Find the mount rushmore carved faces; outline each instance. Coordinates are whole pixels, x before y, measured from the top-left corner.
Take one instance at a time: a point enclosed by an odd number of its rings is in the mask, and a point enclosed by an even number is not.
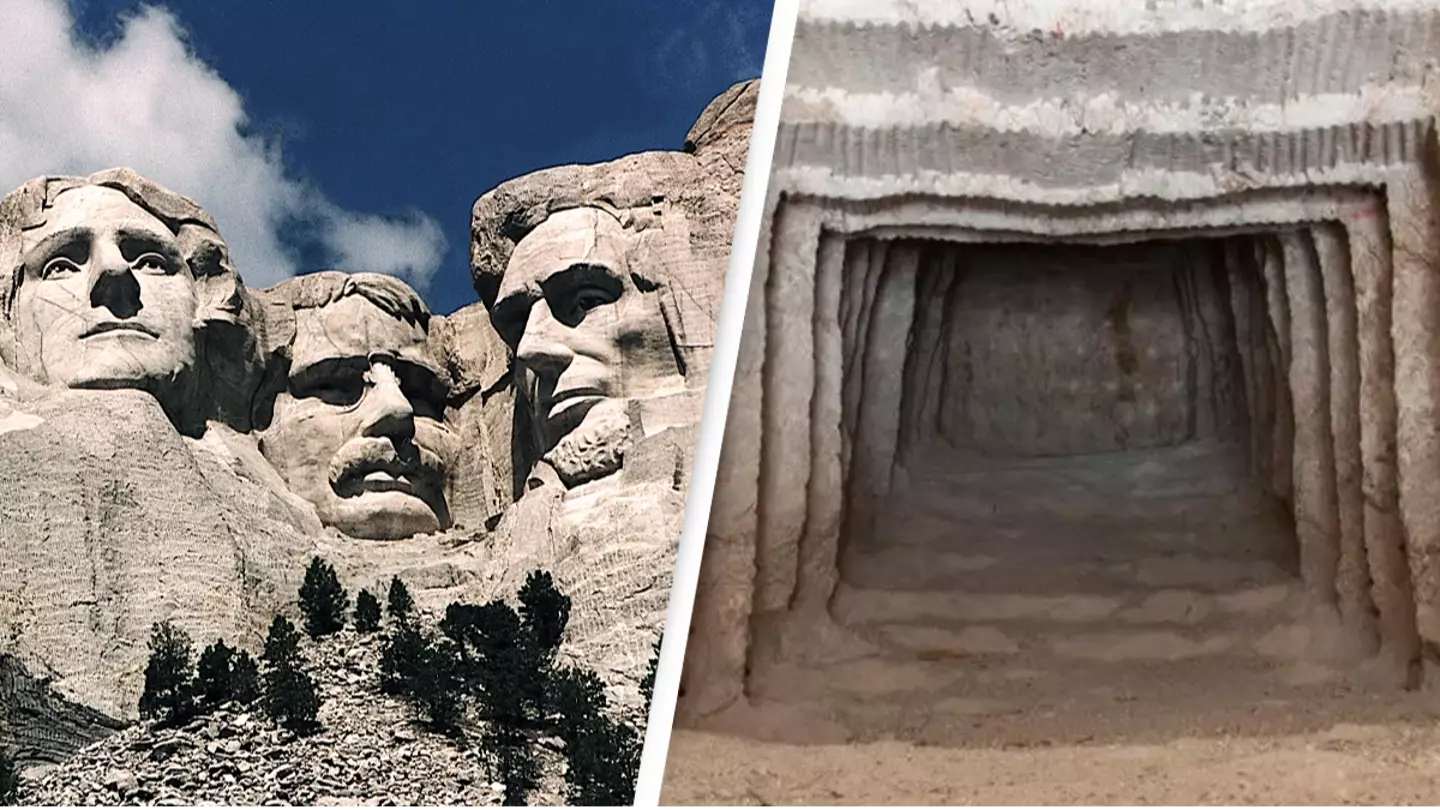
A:
[[[320,521],[356,538],[388,540],[449,528],[451,522],[446,500],[447,470],[455,439],[443,419],[448,388],[427,347],[429,310],[409,286],[387,275],[325,272],[290,281],[294,322],[283,379],[274,393],[270,421],[261,438],[261,450],[294,492],[315,505]]]
[[[518,242],[505,270],[492,311],[492,324],[514,352],[517,391],[533,429],[541,457],[551,464],[567,487],[613,473],[621,466],[631,429],[626,398],[647,395],[659,380],[674,379],[678,370],[658,296],[644,294],[655,287],[631,270],[629,233],[614,212],[598,207],[577,207],[553,213]]]
[[[202,325],[202,310],[225,308],[212,306],[213,291],[198,286],[224,274],[232,296],[238,286],[223,243],[207,216],[191,202],[128,170],[110,170],[87,178],[39,177],[9,194],[0,206],[0,257],[9,276],[3,304],[11,334],[4,353],[19,371],[42,383],[77,388],[133,388],[150,391],[177,423],[183,410],[192,410],[197,329]]]

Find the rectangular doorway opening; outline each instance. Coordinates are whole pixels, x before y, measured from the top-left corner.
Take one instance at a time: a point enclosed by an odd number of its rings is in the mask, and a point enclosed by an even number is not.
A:
[[[1206,717],[1207,705],[1170,700],[1177,679],[1262,701],[1274,685],[1273,670],[1304,646],[1293,626],[1304,598],[1285,472],[1293,433],[1283,336],[1273,327],[1263,268],[1263,233],[1091,244],[857,239],[849,242],[841,312],[856,323],[844,328],[845,396],[842,420],[848,508],[832,615],[843,625],[879,646],[887,661],[948,668],[955,700],[989,700],[998,705],[1138,701],[1149,707],[1108,730],[1121,739],[1143,738],[1161,703],[1190,721]],[[947,731],[925,724],[934,742],[982,742],[984,726],[961,715]],[[874,453],[876,419],[892,412],[893,443]],[[1025,733],[1061,733],[1033,712]],[[914,292],[896,306],[892,282]],[[903,353],[875,345],[899,336]],[[1227,722],[1222,711],[1205,722]]]

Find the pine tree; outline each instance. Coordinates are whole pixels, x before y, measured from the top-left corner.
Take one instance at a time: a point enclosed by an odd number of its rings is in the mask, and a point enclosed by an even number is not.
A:
[[[145,672],[145,684],[139,707],[140,715],[150,718],[158,718],[163,722],[177,722],[191,715],[193,704],[191,678],[192,662],[191,658],[192,642],[186,632],[174,627],[168,620],[153,625],[149,644],[150,655]]]
[[[278,615],[273,622],[265,644],[263,659],[267,665],[264,673],[263,700],[266,714],[292,731],[305,732],[315,729],[320,700],[315,683],[303,669],[304,662],[298,650],[299,635],[290,621]]]
[[[336,632],[343,628],[345,621],[345,614],[349,606],[349,600],[332,566],[317,556],[312,559],[299,592],[299,605],[305,617],[306,631],[313,639]]]
[[[226,645],[223,640],[218,640],[203,651],[198,662],[195,689],[204,702],[210,705],[217,705],[232,699],[234,695],[232,664],[234,651]]]
[[[563,740],[568,742],[579,738],[590,720],[607,701],[604,695],[604,685],[593,671],[572,667],[563,667],[555,672],[550,684],[550,708],[555,716],[555,733]]]
[[[392,577],[387,596],[387,614],[393,619],[400,621],[407,621],[414,608],[414,603],[408,589],[398,577]]]
[[[241,650],[234,655],[231,670],[232,699],[241,704],[250,704],[257,700],[260,694],[259,672],[257,663],[248,652]]]
[[[479,608],[473,605],[458,603],[452,603],[446,607],[445,615],[439,623],[440,631],[457,644],[461,660],[469,662],[471,658],[467,641],[473,641],[470,635],[470,628],[474,621],[474,614]]]
[[[659,659],[663,638],[663,634],[656,639],[652,647],[652,655],[645,675],[640,684],[640,689],[644,701],[645,711],[647,715],[653,699],[653,694],[658,668]]]
[[[0,748],[0,806],[18,806],[22,803],[20,793],[20,780],[18,768],[8,752],[4,748]]]
[[[532,571],[517,595],[521,604],[519,612],[522,619],[522,631],[519,644],[521,684],[526,710],[536,715],[543,715],[551,667],[568,623],[571,601],[569,597],[560,593],[548,572]]]
[[[292,664],[299,659],[298,645],[299,635],[292,624],[287,618],[277,615],[274,619],[268,633],[261,659],[272,667]]]
[[[551,684],[552,706],[557,715],[556,732],[565,743],[567,804],[588,806],[621,806],[633,803],[641,748],[638,734],[631,728],[604,715],[608,704],[600,679],[591,671],[567,666],[556,672]]]
[[[378,629],[381,617],[381,607],[376,597],[367,590],[362,589],[357,595],[356,602],[354,620],[355,629],[359,632],[366,633],[372,632]]]
[[[316,720],[321,703],[315,683],[311,677],[300,669],[275,669],[266,672],[265,695],[265,710],[270,717],[292,731],[304,734],[317,728]]]
[[[461,692],[462,684],[459,674],[458,651],[454,642],[449,640],[441,640],[437,642],[426,642],[423,653],[422,664],[411,679],[410,692],[429,718],[432,726],[443,732],[452,732],[457,729],[461,713]]]
[[[538,785],[540,776],[538,763],[529,747],[527,738],[517,729],[506,727],[499,730],[491,739],[496,745],[494,754],[498,767],[500,780],[504,785],[503,806],[525,806],[529,795]]]
[[[420,629],[408,622],[401,622],[391,630],[381,651],[380,663],[382,691],[390,694],[403,695],[409,692],[419,670],[423,666],[426,652],[426,641]]]
[[[634,803],[635,784],[638,777],[641,747],[637,733],[630,727],[600,715],[581,734],[573,743],[567,742],[566,800],[568,804],[578,806],[628,806]]]
[[[497,776],[505,785],[505,804],[520,805],[538,784],[539,766],[527,731],[540,727],[543,716],[546,671],[537,670],[536,645],[515,610],[502,601],[496,600],[484,605],[450,605],[442,629],[457,645],[458,659],[468,663],[466,675],[487,724],[482,732],[482,746],[490,752],[498,771]]]
[[[530,573],[518,595],[521,606],[520,611],[526,630],[537,646],[538,651],[548,660],[559,648],[570,615],[571,600],[568,596],[561,594],[555,586],[550,573],[536,570]]]
[[[458,643],[448,639],[434,639],[412,622],[401,622],[391,630],[382,649],[380,661],[382,691],[407,697],[428,717],[433,727],[443,732],[451,732],[457,729],[461,714],[464,678]]]

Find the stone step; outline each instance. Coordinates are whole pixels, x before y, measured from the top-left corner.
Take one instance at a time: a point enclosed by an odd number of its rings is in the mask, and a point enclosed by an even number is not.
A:
[[[1303,617],[1306,601],[1297,583],[1273,583],[1222,591],[1205,592],[1186,587],[1099,593],[1024,593],[972,591],[904,591],[858,588],[842,583],[831,606],[836,619],[845,625],[912,625],[926,627],[1010,624],[1079,632],[1105,626],[1127,631],[1137,628],[1256,628]]]
[[[996,544],[968,545],[957,551],[899,545],[881,549],[851,549],[842,560],[842,579],[855,588],[905,592],[970,593],[1012,592],[1018,594],[1051,595],[1094,593],[1128,596],[1161,589],[1184,588],[1211,594],[1295,582],[1294,562],[1258,550],[1248,555],[1213,556],[1206,549],[1180,550],[1128,545],[1102,547],[1099,543],[1088,546],[1027,543],[1018,539],[1008,550]]]
[[[917,735],[939,744],[977,744],[996,734],[996,740],[1024,737],[1056,741],[1078,733],[1077,743],[1092,735],[1098,739],[1125,726],[1125,737],[1153,729],[1147,718],[1168,727],[1161,736],[1198,733],[1208,726],[1217,731],[1259,721],[1259,727],[1273,724],[1268,719],[1302,718],[1313,701],[1344,691],[1351,666],[1242,651],[1105,660],[1021,652],[1013,655],[919,656],[892,649],[884,654],[827,665],[824,669],[787,672],[766,680],[761,700],[820,704],[855,732],[932,729],[937,735]]]
[[[1205,544],[1228,550],[1249,545],[1279,550],[1294,544],[1293,519],[1285,504],[1259,491],[1240,492],[1224,497],[1181,495],[1163,497],[1072,495],[1039,486],[1018,493],[990,492],[958,487],[943,494],[921,492],[890,496],[877,514],[876,533],[863,539],[869,544],[944,547],[1031,538],[1038,542],[1061,542],[1135,547]],[[1236,542],[1242,537],[1250,541],[1244,545]]]
[[[1236,443],[1207,440],[1176,446],[1068,456],[1002,457],[967,456],[939,443],[910,452],[896,471],[897,491],[952,490],[957,487],[1013,495],[1035,494],[1037,483],[1060,494],[1086,493],[1099,496],[1162,497],[1197,495],[1226,495],[1255,487],[1248,475],[1244,449]]]
[[[1180,661],[1207,658],[1295,660],[1304,655],[1313,641],[1313,633],[1300,622],[1284,621],[1249,627],[1172,627],[1140,626],[1122,629],[1111,626],[1064,628],[1048,625],[1042,629],[1031,623],[1005,623],[958,625],[896,623],[853,626],[863,634],[877,639],[887,649],[926,660],[993,658],[997,660],[1021,659],[1063,678],[1074,664],[1101,665]]]
[[[890,493],[881,505],[876,524],[880,533],[862,542],[947,547],[1027,538],[1083,544],[1191,545],[1235,548],[1238,536],[1248,545],[1280,550],[1295,545],[1289,509],[1249,475],[1236,447],[1222,442],[1199,442],[1178,447],[1072,457],[1002,459],[965,457],[943,447],[916,452],[895,470]]]
[[[1084,744],[1172,739],[1187,736],[1244,732],[1281,734],[1308,721],[1308,708],[1345,691],[1343,670],[1321,665],[1216,656],[1098,667],[1081,663],[1066,670],[1049,670],[1018,663],[967,671],[946,682],[936,678],[930,689],[877,692],[883,672],[850,673],[842,670],[831,673],[825,706],[834,706],[837,719],[858,737],[904,729],[919,743],[951,746]],[[896,675],[914,670],[912,664],[893,668]]]

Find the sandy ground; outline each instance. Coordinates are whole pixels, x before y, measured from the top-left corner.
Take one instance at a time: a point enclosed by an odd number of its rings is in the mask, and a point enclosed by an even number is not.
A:
[[[707,721],[707,732],[679,731],[672,742],[662,800],[665,804],[859,805],[870,804],[1432,804],[1440,801],[1440,691],[1401,689],[1414,675],[1377,665],[1373,652],[1311,603],[1295,574],[1293,530],[1268,500],[1258,495],[1226,446],[1198,444],[1184,448],[968,468],[938,453],[908,468],[909,483],[887,503],[874,541],[849,547],[831,611],[840,635],[808,625],[790,648],[753,658],[748,702]]]
[[[1186,738],[1153,745],[1073,745],[1008,749],[937,748],[892,741],[849,745],[802,746],[766,743],[705,733],[678,731],[672,739],[661,805],[865,805],[1158,804],[1179,805],[1290,804],[1299,805],[1372,804],[1428,805],[1440,801],[1440,735],[1435,726],[1339,724],[1321,732],[1275,737]]]

